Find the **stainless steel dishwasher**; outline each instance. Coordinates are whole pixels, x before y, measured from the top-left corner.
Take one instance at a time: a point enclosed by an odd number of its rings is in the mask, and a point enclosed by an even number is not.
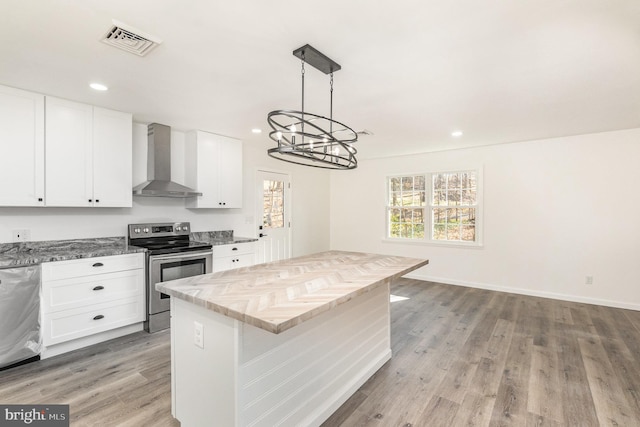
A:
[[[19,364],[38,359],[42,348],[40,320],[40,265],[35,266],[15,267],[0,269],[0,370]]]

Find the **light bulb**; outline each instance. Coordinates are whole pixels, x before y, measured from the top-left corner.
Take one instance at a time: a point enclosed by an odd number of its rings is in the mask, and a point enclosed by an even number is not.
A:
[[[328,140],[325,136],[322,140],[323,143],[327,143],[328,141]]]
[[[290,131],[293,133],[297,132],[296,131],[296,127],[295,124],[292,124],[290,127]]]
[[[309,142],[309,147],[312,151],[314,147],[314,142],[315,141],[311,140]]]
[[[277,139],[279,142],[282,138],[282,132],[278,131],[276,134]]]
[[[339,147],[336,146],[333,150],[333,154],[336,156],[339,155],[340,152]]]

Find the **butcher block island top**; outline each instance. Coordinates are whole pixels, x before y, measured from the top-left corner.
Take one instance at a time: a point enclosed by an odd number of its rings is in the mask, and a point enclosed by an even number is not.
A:
[[[216,273],[197,276],[157,284],[156,289],[173,297],[184,300],[273,333],[278,334],[334,308],[427,264],[428,260],[395,256],[339,251],[328,251],[310,255]]]

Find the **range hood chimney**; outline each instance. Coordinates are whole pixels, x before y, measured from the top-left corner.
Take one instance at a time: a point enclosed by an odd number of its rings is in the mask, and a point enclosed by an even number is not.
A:
[[[153,123],[148,126],[147,181],[133,188],[133,196],[166,197],[183,198],[201,196],[201,193],[187,187],[171,181],[171,149],[170,145],[171,137],[171,127],[161,124]]]

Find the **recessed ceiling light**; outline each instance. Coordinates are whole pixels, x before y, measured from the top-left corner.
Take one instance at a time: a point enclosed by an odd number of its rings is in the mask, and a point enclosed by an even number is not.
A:
[[[451,133],[451,136],[454,137],[460,137],[464,134],[463,133],[462,131],[455,131]]]
[[[256,134],[260,134],[262,133],[262,129],[257,128],[253,128],[252,131],[252,133]]]
[[[108,89],[109,88],[105,85],[98,83],[90,83],[89,87],[90,86],[93,89],[99,91],[107,91]]]

